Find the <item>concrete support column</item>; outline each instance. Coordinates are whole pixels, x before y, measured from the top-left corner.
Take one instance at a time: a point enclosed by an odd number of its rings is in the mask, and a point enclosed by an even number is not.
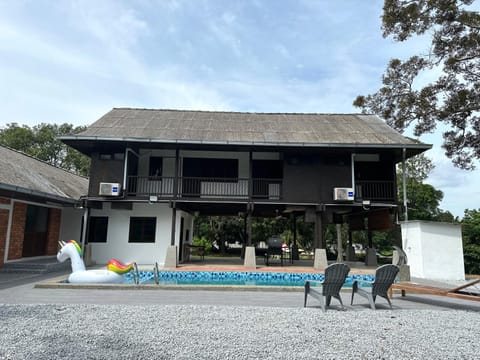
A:
[[[368,247],[366,250],[365,264],[368,266],[377,266],[377,260],[376,251],[374,247],[373,246],[373,242],[372,231],[368,230]]]
[[[356,260],[355,251],[353,244],[352,231],[349,231],[348,236],[349,234],[349,244],[347,247],[347,261],[354,261]]]
[[[373,248],[367,248],[366,250],[365,265],[370,266],[377,266],[378,263],[377,262],[376,250]]]
[[[341,232],[342,228],[342,225],[340,224],[336,224],[337,240],[337,262],[343,262],[343,251],[342,236]]]
[[[324,270],[328,265],[326,251],[326,249],[317,249],[319,248],[315,249],[314,268],[316,270]]]
[[[177,252],[178,254],[177,246],[169,246],[167,249],[166,255],[164,263],[164,267],[169,268],[176,268],[177,266],[177,261],[178,257]]]
[[[247,246],[245,249],[245,253],[244,266],[246,268],[252,269],[256,269],[256,264],[255,247],[251,246]]]

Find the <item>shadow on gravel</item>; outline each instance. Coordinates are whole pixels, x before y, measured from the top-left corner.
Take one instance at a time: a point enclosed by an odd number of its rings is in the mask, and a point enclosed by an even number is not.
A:
[[[472,302],[471,304],[467,302],[462,302],[461,304],[458,300],[452,301],[446,301],[439,297],[435,297],[433,296],[429,297],[425,297],[416,295],[408,295],[408,293],[405,297],[399,298],[403,301],[408,301],[439,307],[443,307],[447,310],[453,310],[451,309],[469,311],[480,312],[480,302]]]

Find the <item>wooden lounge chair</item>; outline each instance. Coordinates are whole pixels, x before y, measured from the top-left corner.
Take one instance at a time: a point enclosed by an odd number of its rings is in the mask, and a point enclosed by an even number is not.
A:
[[[371,309],[376,310],[375,303],[376,297],[379,296],[385,298],[392,309],[392,305],[388,296],[388,291],[395,279],[399,271],[399,267],[395,265],[391,264],[387,264],[377,268],[375,275],[375,279],[373,282],[367,282],[371,283],[371,288],[364,287],[360,287],[358,281],[354,281],[352,285],[351,305],[353,305],[353,301],[355,293],[364,297],[368,299]],[[362,283],[368,283],[365,281],[362,281]]]
[[[476,284],[480,283],[480,279],[477,279],[454,288],[441,287],[432,285],[423,284],[412,282],[402,282],[393,284],[389,292],[390,299],[393,295],[393,290],[401,290],[402,297],[406,295],[406,291],[417,293],[421,293],[431,295],[442,296],[459,299],[466,300],[476,301],[480,301],[480,293],[476,291],[474,292],[469,290],[468,288]]]
[[[326,312],[326,307],[330,306],[331,298],[334,297],[340,302],[342,310],[344,309],[343,303],[339,293],[346,280],[347,275],[351,269],[348,265],[340,263],[334,263],[325,268],[324,280],[320,282],[318,281],[308,280],[305,282],[304,307],[306,307],[308,294],[320,301],[320,305],[323,311]],[[318,286],[311,286],[316,285]]]

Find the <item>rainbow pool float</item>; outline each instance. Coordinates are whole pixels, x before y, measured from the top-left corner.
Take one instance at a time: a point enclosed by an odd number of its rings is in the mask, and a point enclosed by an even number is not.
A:
[[[64,262],[67,258],[71,259],[72,272],[68,278],[68,283],[122,283],[124,279],[123,275],[129,272],[133,269],[135,263],[125,264],[116,259],[111,259],[107,264],[107,269],[90,270],[86,270],[82,257],[82,251],[76,240],[70,240],[67,242],[59,241],[60,249],[57,255],[57,261]]]

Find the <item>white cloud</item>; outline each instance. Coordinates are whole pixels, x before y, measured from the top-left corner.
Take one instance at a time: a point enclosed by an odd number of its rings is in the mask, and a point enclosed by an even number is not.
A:
[[[0,103],[2,107],[0,126],[11,121],[32,125],[42,122],[70,122],[76,124],[89,124],[113,107],[132,107],[281,112],[358,112],[351,104],[357,95],[372,93],[380,87],[382,74],[389,59],[393,57],[406,58],[420,51],[429,51],[427,38],[416,38],[400,44],[381,37],[380,18],[383,0],[360,2],[356,0],[279,2],[275,0],[231,2],[216,0],[191,1],[173,0],[152,1],[132,0],[106,0],[99,2],[37,0],[33,2],[0,2]],[[461,216],[464,208],[474,205],[478,172],[466,173],[452,167],[439,147],[439,135],[435,134],[434,160],[438,167],[431,177],[432,184],[446,193],[442,208]],[[461,196],[462,188],[475,196]],[[425,74],[421,81],[429,82],[431,74]]]

